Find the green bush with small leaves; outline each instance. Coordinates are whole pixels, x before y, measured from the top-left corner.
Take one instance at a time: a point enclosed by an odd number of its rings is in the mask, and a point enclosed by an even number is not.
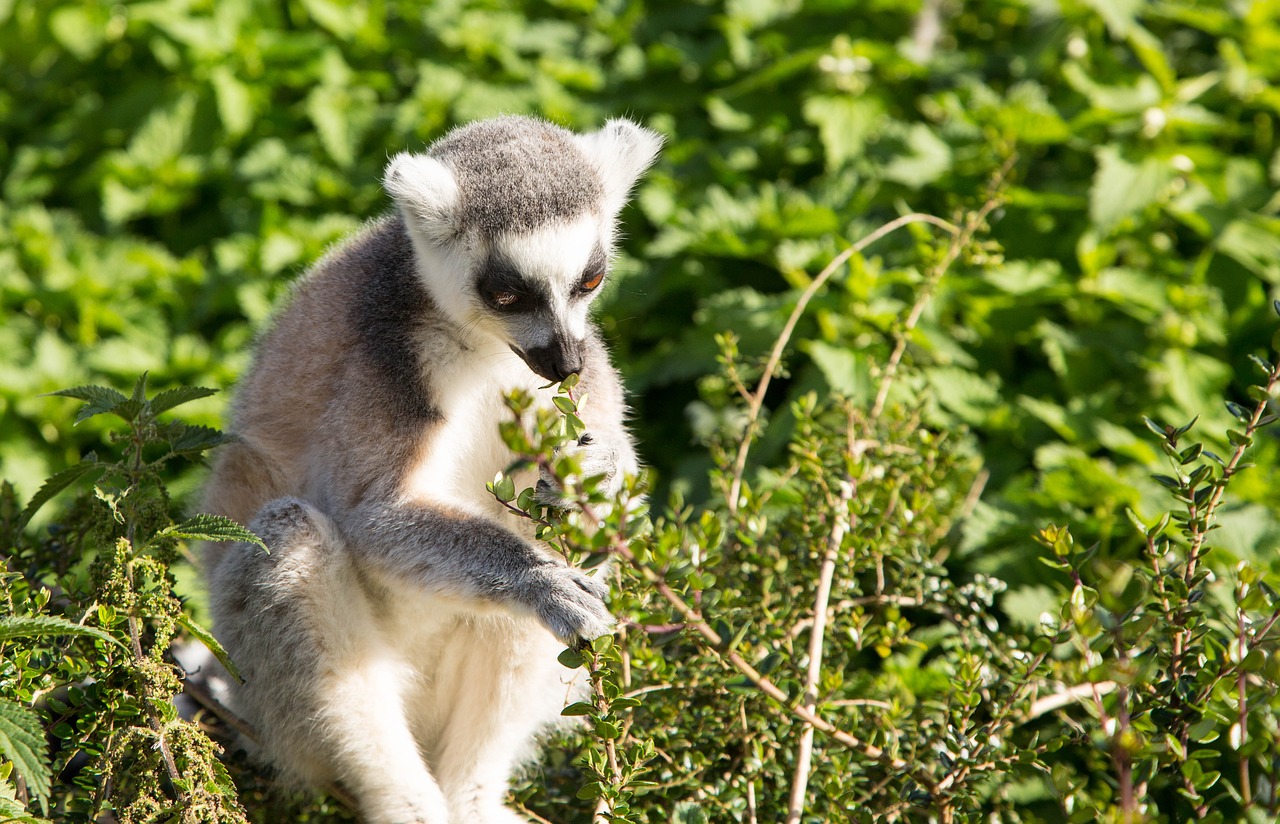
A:
[[[563,474],[579,507],[560,514],[502,480],[492,492],[576,563],[610,565],[620,632],[561,661],[590,671],[592,700],[568,709],[584,722],[523,775],[512,802],[555,824],[595,821],[1268,821],[1276,818],[1280,743],[1276,714],[1280,514],[1272,303],[1280,294],[1280,2],[936,0],[694,2],[210,0],[0,2],[0,476],[9,480],[0,499],[0,821],[340,821],[354,816],[339,787],[319,796],[277,787],[235,747],[231,719],[206,701],[191,721],[173,710],[182,675],[168,655],[174,638],[210,643],[189,540],[244,535],[192,515],[200,452],[217,446],[228,395],[181,387],[232,387],[288,284],[332,243],[389,206],[377,183],[390,153],[423,146],[451,125],[504,112],[536,113],[579,130],[627,113],[667,136],[663,159],[638,189],[598,318],[632,394],[633,425],[648,472],[611,505],[557,448],[576,433],[574,387],[544,416],[516,397],[503,434],[517,456]]]

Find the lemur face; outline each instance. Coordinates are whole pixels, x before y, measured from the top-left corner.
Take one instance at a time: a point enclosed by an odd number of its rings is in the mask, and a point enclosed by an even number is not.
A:
[[[507,344],[534,372],[550,381],[560,381],[581,368],[581,347],[586,334],[588,307],[604,283],[608,267],[608,236],[596,215],[586,215],[568,224],[550,224],[527,233],[500,237],[493,243],[485,260],[478,266],[473,283],[477,298]]]
[[[498,338],[520,356],[533,372],[553,382],[579,371],[589,305],[606,279],[617,215],[635,181],[654,158],[662,140],[657,134],[624,120],[611,121],[601,130],[583,137],[535,119],[506,117],[458,128],[431,146],[426,155],[399,154],[388,165],[383,183],[398,205],[414,240],[422,274],[433,299],[461,329]]]

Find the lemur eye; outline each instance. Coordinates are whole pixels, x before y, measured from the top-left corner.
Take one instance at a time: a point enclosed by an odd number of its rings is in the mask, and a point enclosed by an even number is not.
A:
[[[588,276],[580,283],[579,290],[584,293],[590,292],[599,287],[603,280],[605,274],[603,269]]]
[[[519,296],[511,292],[497,291],[491,293],[491,297],[494,303],[501,307],[509,307],[515,304],[519,301]]]

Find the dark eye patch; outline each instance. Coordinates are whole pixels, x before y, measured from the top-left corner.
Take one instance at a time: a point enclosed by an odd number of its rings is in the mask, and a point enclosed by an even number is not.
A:
[[[476,283],[477,292],[482,301],[493,310],[503,312],[525,312],[535,310],[545,305],[546,297],[541,287],[527,281],[514,265],[502,258],[495,257],[490,259],[478,277]]]

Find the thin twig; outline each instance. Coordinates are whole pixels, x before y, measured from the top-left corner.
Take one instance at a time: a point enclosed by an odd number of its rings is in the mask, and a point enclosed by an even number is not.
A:
[[[210,691],[201,683],[189,679],[183,682],[183,692],[193,699],[204,708],[245,738],[255,744],[260,744],[260,739],[255,729],[247,722],[216,699]]]
[[[524,803],[517,802],[518,807],[523,815],[530,817],[538,824],[557,824],[551,821],[528,808]]]
[[[836,563],[850,525],[849,506],[856,487],[853,479],[846,475],[841,484],[839,497],[833,508],[834,525],[828,538],[819,573],[819,580],[813,608],[803,706],[809,713],[817,713],[817,686],[821,676],[828,607]],[[787,824],[798,824],[803,813],[811,764],[814,733],[813,724],[805,723],[801,733],[788,808]],[[851,423],[848,441],[852,441]]]
[[[750,398],[747,413],[747,425],[735,459],[734,470],[727,502],[730,514],[736,514],[748,454],[755,435],[755,430],[768,388],[777,371],[783,353],[799,320],[803,315],[809,302],[830,277],[854,255],[858,254],[874,242],[904,226],[916,223],[928,223],[955,234],[960,230],[952,224],[934,216],[921,213],[912,213],[900,217],[881,226],[838,255],[818,274],[801,295],[775,343],[756,389]]]
[[[876,699],[837,699],[826,702],[827,707],[874,707],[887,710],[893,709],[893,705],[890,702]]]
[[[925,308],[932,298],[934,290],[941,279],[964,250],[990,214],[1002,201],[997,194],[1011,168],[1015,158],[1011,157],[996,175],[990,184],[988,197],[981,207],[967,216],[964,226],[958,230],[952,227],[952,240],[944,256],[930,271],[918,293],[916,300],[902,326],[897,332],[894,350],[886,364],[876,398],[870,413],[870,419],[877,420],[883,412],[889,392],[906,349],[910,332],[915,328]]]
[[[1089,697],[1097,699],[1114,691],[1117,687],[1116,682],[1107,681],[1103,682],[1080,684],[1036,699],[1019,720],[1024,723],[1034,720],[1044,715]]]
[[[1241,666],[1237,676],[1237,692],[1239,739],[1233,744],[1237,750],[1242,749],[1247,740],[1247,720],[1248,714],[1246,684],[1246,670]],[[1249,758],[1241,756],[1239,762],[1240,791],[1242,798],[1242,803],[1245,809],[1253,806],[1249,768]],[[1241,663],[1248,654],[1246,641],[1245,610],[1237,606],[1237,627],[1238,653]]]

